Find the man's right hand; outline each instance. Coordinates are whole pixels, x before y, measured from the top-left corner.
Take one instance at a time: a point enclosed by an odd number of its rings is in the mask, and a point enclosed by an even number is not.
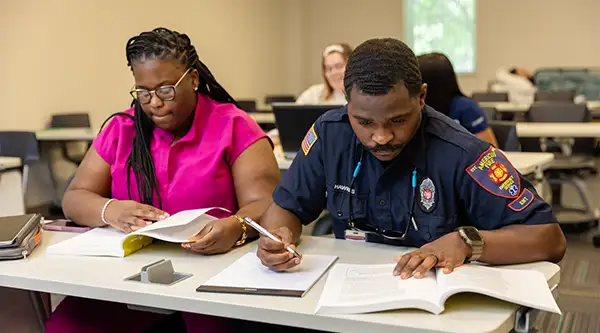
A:
[[[105,219],[108,224],[115,228],[127,233],[135,231],[153,223],[155,221],[161,220],[169,216],[169,214],[152,206],[143,204],[130,200],[116,200],[109,203],[105,212]]]
[[[263,265],[264,265],[275,271],[284,271],[292,268],[300,264],[301,259],[296,257],[285,249],[288,245],[295,249],[292,232],[286,227],[282,227],[268,231],[281,240],[281,242],[275,241],[265,236],[261,235],[259,240],[257,254]]]

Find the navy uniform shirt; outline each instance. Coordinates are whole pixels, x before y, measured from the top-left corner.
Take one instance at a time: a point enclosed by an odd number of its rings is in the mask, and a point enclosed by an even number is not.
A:
[[[556,222],[550,206],[539,197],[531,183],[518,173],[503,153],[468,132],[449,118],[427,106],[422,111],[422,119],[416,133],[402,151],[392,162],[385,166],[369,152],[364,152],[350,125],[346,107],[327,112],[316,121],[305,137],[301,149],[273,195],[274,202],[297,216],[304,225],[314,221],[325,207],[333,219],[335,238],[344,238],[351,208],[356,227],[365,226],[376,227],[379,233],[395,231],[402,234],[410,222],[406,238],[399,244],[419,247],[455,230],[458,226],[473,226],[481,230],[490,230],[513,224],[540,224]],[[362,153],[363,157],[360,170],[351,189],[352,176]],[[417,172],[413,198],[413,171]],[[411,223],[411,211],[418,230]]]

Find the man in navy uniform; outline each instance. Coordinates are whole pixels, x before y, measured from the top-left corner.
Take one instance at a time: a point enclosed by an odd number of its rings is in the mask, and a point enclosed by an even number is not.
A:
[[[446,273],[467,261],[478,261],[493,264],[511,264],[545,260],[559,262],[565,253],[566,241],[549,205],[540,198],[531,183],[519,173],[501,151],[472,135],[458,124],[425,104],[427,85],[422,82],[417,60],[411,49],[397,39],[371,39],[360,45],[348,59],[344,82],[348,105],[328,112],[319,118],[308,132],[297,156],[273,196],[274,202],[260,221],[263,226],[281,239],[283,244],[261,236],[257,253],[263,264],[274,270],[285,270],[299,264],[301,260],[285,250],[285,246],[295,244],[299,239],[303,225],[315,220],[326,207],[334,221],[333,227],[336,238],[382,243],[419,248],[409,253],[395,258],[398,263],[393,273],[403,278],[420,278],[434,266],[443,267]]]

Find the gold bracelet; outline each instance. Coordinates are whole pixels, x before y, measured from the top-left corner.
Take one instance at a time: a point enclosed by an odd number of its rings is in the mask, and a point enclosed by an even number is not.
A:
[[[245,222],[243,218],[237,215],[233,215],[237,220],[239,222],[242,229],[242,234],[240,238],[234,245],[236,247],[243,245],[246,242],[247,238],[247,227]]]

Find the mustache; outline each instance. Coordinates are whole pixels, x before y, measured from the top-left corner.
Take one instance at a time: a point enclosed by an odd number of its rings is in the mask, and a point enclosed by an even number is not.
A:
[[[376,152],[393,152],[401,150],[406,145],[403,143],[402,143],[394,145],[390,144],[381,145],[369,146],[364,146],[366,151],[378,153]]]

